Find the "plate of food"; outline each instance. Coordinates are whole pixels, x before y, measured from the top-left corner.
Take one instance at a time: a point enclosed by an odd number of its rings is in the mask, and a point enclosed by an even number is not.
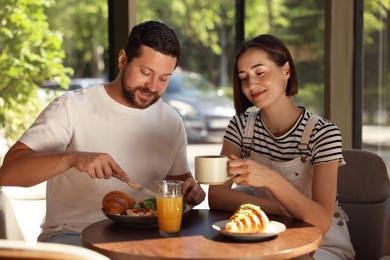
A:
[[[135,201],[130,195],[123,192],[117,191],[112,191],[107,194],[103,199],[102,204],[102,210],[105,216],[110,219],[118,223],[127,225],[136,226],[158,226],[157,220],[156,201],[156,198],[151,198],[141,201]],[[190,205],[184,204],[183,207],[183,215],[187,214],[191,209]]]
[[[252,204],[242,204],[236,211],[228,220],[219,221],[213,224],[212,228],[222,234],[239,240],[253,241],[257,240],[261,240],[274,237],[280,233],[286,230],[286,226],[282,223],[275,221],[270,221],[264,212],[259,207]]]
[[[225,227],[228,221],[229,220],[222,220],[224,221],[219,221],[213,224],[212,227],[216,230],[222,234],[236,239],[243,240],[251,241],[254,240],[261,240],[267,238],[271,238],[282,232],[286,230],[286,226],[283,224],[279,222],[275,221],[270,221],[269,224],[269,228],[266,232],[262,233],[239,233],[231,232],[226,230]]]

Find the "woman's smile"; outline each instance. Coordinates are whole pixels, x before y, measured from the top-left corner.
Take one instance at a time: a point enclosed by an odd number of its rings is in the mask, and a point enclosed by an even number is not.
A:
[[[255,99],[259,97],[265,96],[263,95],[268,91],[265,89],[263,90],[251,91],[251,93],[250,93],[252,98]]]

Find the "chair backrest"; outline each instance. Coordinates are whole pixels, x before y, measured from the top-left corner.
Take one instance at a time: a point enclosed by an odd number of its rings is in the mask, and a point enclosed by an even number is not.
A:
[[[347,165],[340,167],[338,177],[338,198],[341,206],[345,211],[349,217],[348,226],[352,242],[356,252],[356,260],[363,259],[378,259],[386,255],[390,255],[390,182],[386,166],[381,157],[374,153],[366,151],[353,149],[343,149],[343,155]]]

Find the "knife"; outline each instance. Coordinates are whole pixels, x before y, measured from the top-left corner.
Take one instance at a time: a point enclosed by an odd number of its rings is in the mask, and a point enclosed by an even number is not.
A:
[[[128,186],[138,191],[140,191],[150,196],[156,197],[156,193],[148,189],[143,187],[139,184],[129,180],[130,181],[127,181],[122,177],[119,175],[114,173],[112,176],[123,182],[127,183]]]

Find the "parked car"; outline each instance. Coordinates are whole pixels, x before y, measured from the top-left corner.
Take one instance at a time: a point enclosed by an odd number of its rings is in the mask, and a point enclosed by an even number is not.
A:
[[[233,101],[224,95],[223,91],[220,90],[210,82],[197,73],[185,71],[176,70],[172,75],[166,90],[162,97],[162,99],[176,110],[182,118],[185,126],[189,143],[200,142],[210,142],[217,143],[222,142],[224,133],[230,119],[235,113],[233,105]]]

